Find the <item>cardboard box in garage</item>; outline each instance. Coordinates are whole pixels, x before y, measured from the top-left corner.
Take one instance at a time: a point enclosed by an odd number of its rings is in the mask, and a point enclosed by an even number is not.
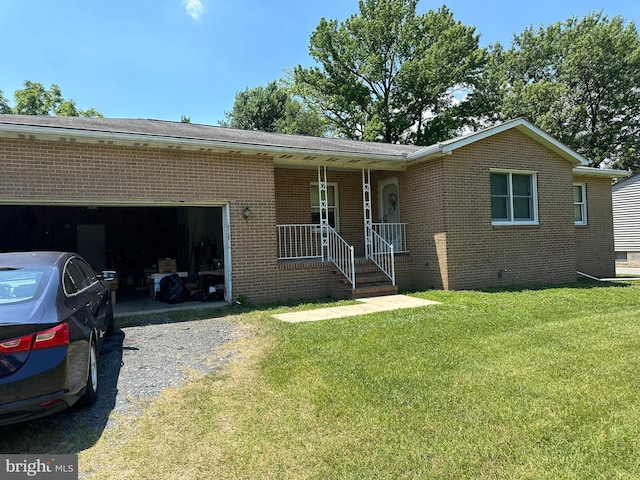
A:
[[[177,273],[177,264],[175,259],[167,258],[158,259],[158,273]]]

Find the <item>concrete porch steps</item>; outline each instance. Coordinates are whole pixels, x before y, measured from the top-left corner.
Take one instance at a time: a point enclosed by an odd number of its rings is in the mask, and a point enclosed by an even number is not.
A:
[[[364,287],[358,287],[357,285],[355,289],[349,289],[350,293],[350,298],[355,299],[375,297],[390,295],[394,295],[398,293],[398,289],[397,286],[393,286],[390,280],[388,284],[381,284],[371,285]]]
[[[336,280],[334,295],[339,298],[350,299],[376,297],[380,296],[397,294],[398,290],[397,286],[394,286],[389,278],[381,272],[375,264],[366,258],[357,258],[355,261],[355,272],[356,288],[352,289],[349,281],[336,269],[332,270]]]

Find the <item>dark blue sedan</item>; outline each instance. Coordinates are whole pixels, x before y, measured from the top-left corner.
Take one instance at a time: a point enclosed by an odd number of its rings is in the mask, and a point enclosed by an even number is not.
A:
[[[14,252],[0,254],[0,426],[45,416],[65,409],[75,404],[88,405],[96,401],[98,394],[98,356],[104,336],[113,333],[114,323],[109,286],[99,278],[89,264],[77,254],[56,252]]]

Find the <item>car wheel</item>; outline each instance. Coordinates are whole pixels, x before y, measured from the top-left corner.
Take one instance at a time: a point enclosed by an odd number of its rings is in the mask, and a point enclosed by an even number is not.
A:
[[[113,313],[113,309],[111,308],[107,314],[107,323],[106,336],[112,336],[114,332],[115,328],[115,323]]]
[[[85,392],[79,402],[83,406],[87,406],[95,403],[98,397],[98,355],[96,341],[92,341],[89,353],[89,364],[86,387],[85,388]]]

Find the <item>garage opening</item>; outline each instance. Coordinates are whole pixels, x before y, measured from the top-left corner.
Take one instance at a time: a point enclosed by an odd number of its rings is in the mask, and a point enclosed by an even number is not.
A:
[[[166,269],[175,259],[175,269],[192,293],[214,290],[224,299],[224,290],[229,288],[225,281],[225,252],[224,218],[225,206],[114,206],[68,205],[1,205],[0,210],[0,251],[56,250],[76,252],[85,257],[97,272],[116,271],[118,280],[117,303],[153,298],[156,302],[160,270],[167,274]]]

